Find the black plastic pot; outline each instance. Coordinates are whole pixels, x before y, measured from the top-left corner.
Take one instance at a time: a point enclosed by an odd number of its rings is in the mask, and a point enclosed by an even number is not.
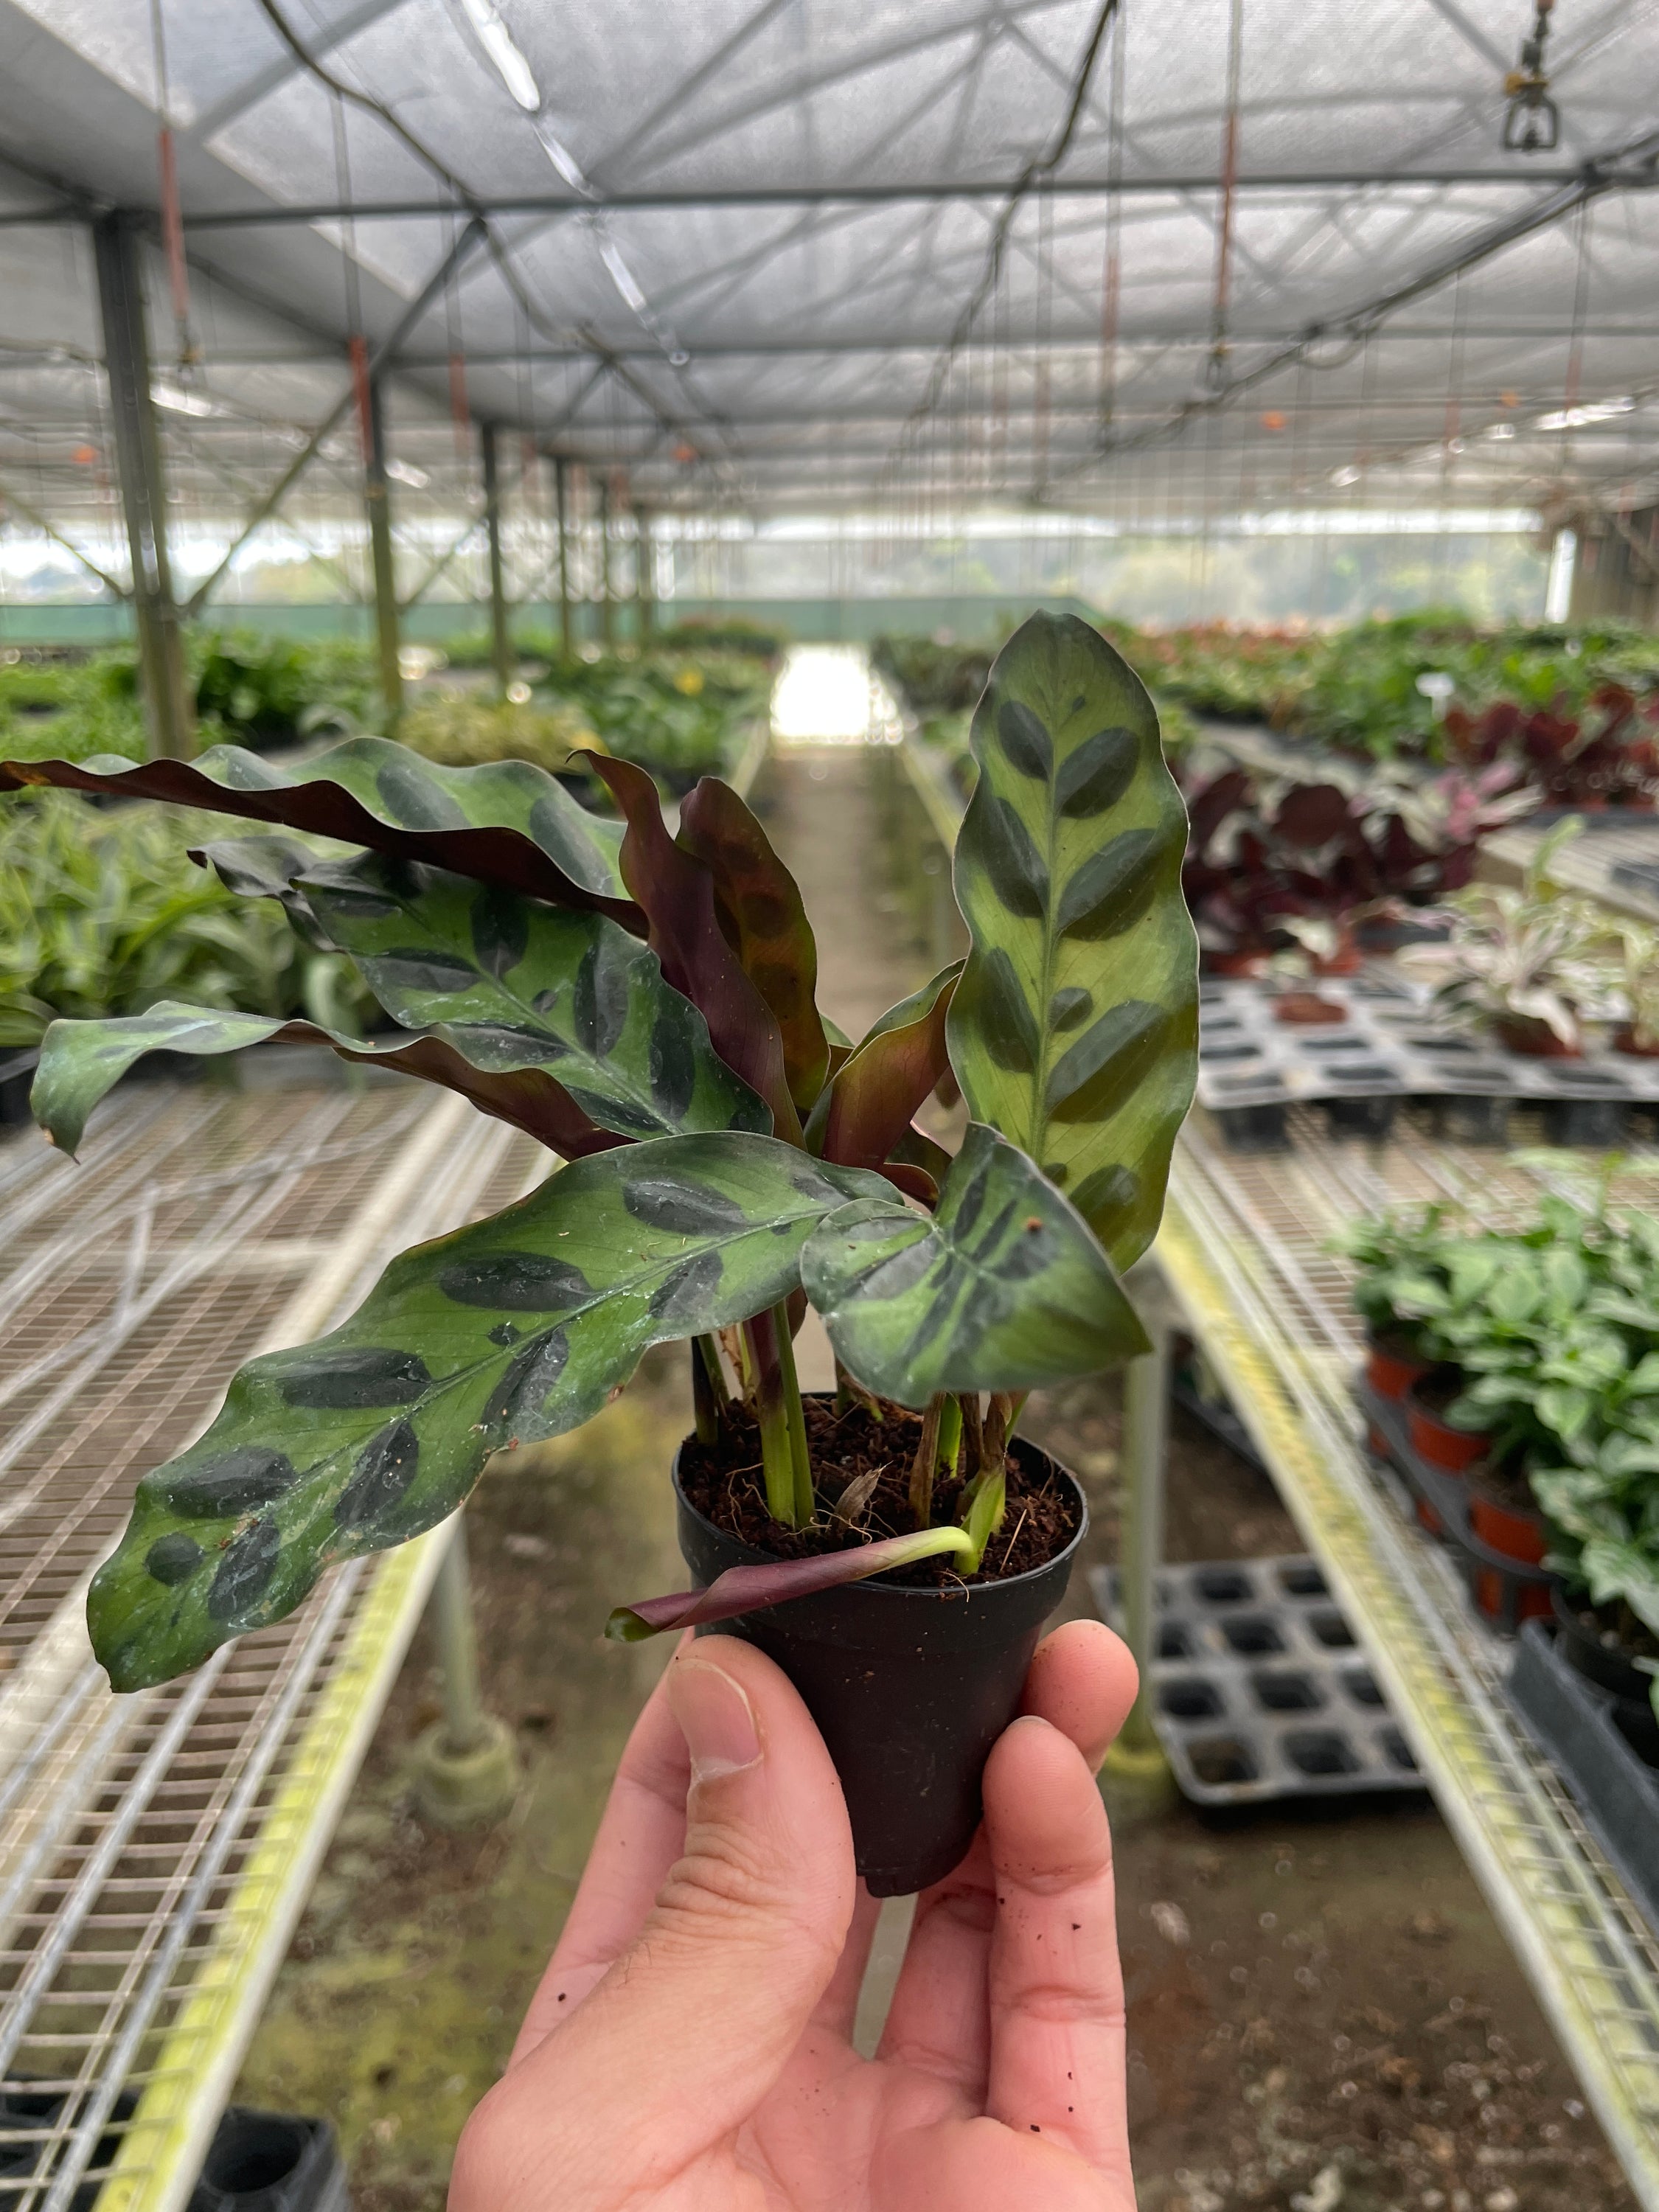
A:
[[[1584,1626],[1581,1612],[1590,1609],[1588,1595],[1582,1591],[1569,1591],[1558,1585],[1551,1590],[1559,1655],[1577,1671],[1613,1698],[1616,1722],[1627,1739],[1650,1765],[1659,1765],[1659,1717],[1655,1717],[1650,1698],[1651,1676],[1633,1663],[1618,1646],[1610,1647]]]
[[[1031,1444],[1017,1439],[1009,1452],[1030,1477],[1048,1473],[1073,1490],[1079,1525],[1066,1549],[1043,1566],[1003,1582],[945,1589],[909,1588],[878,1577],[723,1622],[707,1632],[737,1636],[764,1651],[787,1674],[820,1729],[841,1778],[851,1819],[857,1868],[875,1896],[908,1895],[944,1878],[965,1856],[981,1818],[981,1778],[990,1748],[1018,1712],[1022,1685],[1043,1624],[1061,1601],[1088,1520],[1082,1492],[1069,1473]],[[733,1565],[763,1564],[769,1556],[714,1526],[684,1497],[677,1453],[674,1474],[681,1552],[699,1586]]]
[[[11,1052],[0,1051],[0,1127],[27,1124],[30,1120],[29,1094],[39,1056],[37,1048]]]

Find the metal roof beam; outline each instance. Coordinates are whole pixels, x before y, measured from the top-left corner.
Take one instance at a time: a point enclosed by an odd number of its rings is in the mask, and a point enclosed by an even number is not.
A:
[[[665,211],[784,206],[876,206],[1004,198],[1012,186],[1005,179],[945,183],[918,179],[894,185],[789,185],[599,191],[588,199],[570,192],[468,195],[465,209],[492,216]],[[1402,191],[1489,186],[1516,190],[1581,183],[1594,164],[1504,170],[1488,165],[1423,169],[1274,170],[1239,176],[1237,192],[1370,190]],[[448,210],[430,198],[365,199],[351,204],[334,200],[215,210],[185,210],[182,220],[186,230],[301,225],[343,221],[441,220]],[[1025,197],[1091,199],[1218,192],[1224,180],[1215,172],[1129,175],[1116,182],[1104,178],[1047,178],[1032,182]],[[0,226],[62,219],[56,211],[0,211]],[[1656,182],[1648,172],[1618,178],[1632,187]]]

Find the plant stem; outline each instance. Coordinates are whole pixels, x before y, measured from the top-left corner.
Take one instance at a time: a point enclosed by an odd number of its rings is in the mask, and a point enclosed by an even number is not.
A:
[[[969,1538],[970,1548],[964,1564],[964,1572],[971,1573],[979,1571],[987,1544],[1002,1525],[1006,1511],[1006,1472],[1000,1470],[994,1476],[982,1476],[975,1485],[962,1520]]]
[[[693,1339],[690,1346],[696,1429],[699,1442],[710,1447],[718,1442],[731,1402],[716,1338],[703,1334]]]
[[[811,1523],[817,1509],[802,1402],[793,1351],[793,1340],[787,1305],[781,1304],[773,1310],[772,1317],[792,1454],[795,1525],[804,1527]]]
[[[936,1456],[937,1476],[949,1479],[957,1474],[963,1432],[962,1401],[955,1395],[946,1395],[942,1402]]]
[[[774,1520],[787,1527],[798,1526],[794,1456],[772,1311],[755,1316],[743,1325],[752,1361],[754,1404],[760,1431],[763,1478],[769,1512]]]
[[[982,1462],[983,1446],[981,1410],[978,1392],[963,1395],[958,1400],[963,1433],[963,1452],[961,1462],[964,1474],[970,1481],[978,1475]]]
[[[930,1401],[925,1412],[921,1438],[912,1468],[909,1488],[909,1502],[917,1529],[924,1529],[931,1525],[934,1474],[939,1447],[939,1431],[944,1398],[937,1394]]]
[[[835,1363],[836,1386],[836,1407],[838,1415],[843,1415],[854,1406],[860,1407],[878,1424],[885,1420],[882,1402],[865,1389],[837,1358]]]

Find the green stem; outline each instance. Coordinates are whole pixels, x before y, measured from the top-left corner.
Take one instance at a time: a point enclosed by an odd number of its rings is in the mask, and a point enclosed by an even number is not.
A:
[[[924,1413],[921,1434],[912,1468],[909,1488],[909,1503],[917,1529],[925,1529],[931,1525],[935,1464],[937,1460],[943,1397],[936,1395],[930,1401]]]
[[[754,1402],[760,1431],[763,1479],[769,1512],[774,1520],[787,1527],[798,1527],[794,1458],[786,1399],[771,1312],[757,1316],[743,1325],[751,1356]]]
[[[962,1519],[970,1541],[964,1572],[978,1572],[987,1545],[1003,1524],[1006,1509],[1006,1473],[1000,1471],[994,1475],[982,1477],[975,1484]]]
[[[815,1515],[816,1503],[802,1402],[793,1350],[793,1341],[787,1304],[781,1304],[771,1311],[792,1454],[795,1526],[808,1526]]]
[[[935,1464],[938,1477],[953,1478],[957,1470],[963,1432],[963,1410],[959,1398],[948,1395],[945,1399],[941,1409]]]
[[[865,1389],[837,1358],[835,1364],[836,1386],[836,1409],[838,1416],[843,1416],[855,1406],[860,1407],[879,1424],[885,1419],[881,1402]]]
[[[711,1448],[717,1444],[720,1433],[719,1406],[714,1392],[704,1353],[705,1339],[693,1339],[690,1347],[695,1428],[699,1444]]]

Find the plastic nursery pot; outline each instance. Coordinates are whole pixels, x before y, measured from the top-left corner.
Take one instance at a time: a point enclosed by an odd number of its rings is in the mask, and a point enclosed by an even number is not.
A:
[[[705,1632],[738,1636],[774,1658],[795,1686],[823,1736],[843,1787],[852,1826],[857,1869],[875,1896],[908,1895],[944,1878],[965,1856],[981,1818],[981,1777],[993,1744],[1018,1713],[1024,1680],[1044,1622],[1061,1601],[1088,1522],[1083,1492],[1067,1471],[1033,1445],[1016,1438],[1009,1451],[1031,1477],[1046,1474],[1068,1488],[1075,1499],[1079,1527],[1065,1549],[1043,1565],[1003,1582],[939,1589],[902,1586],[878,1577],[725,1621]],[[732,1566],[765,1563],[769,1555],[716,1527],[684,1498],[677,1452],[674,1475],[681,1553],[700,1586]]]
[[[1645,1042],[1638,1042],[1633,1024],[1624,1024],[1615,1030],[1613,1042],[1616,1051],[1626,1056],[1659,1059],[1659,1037]]]
[[[1554,1585],[1551,1592],[1553,1613],[1557,1627],[1559,1650],[1577,1671],[1618,1698],[1620,1707],[1630,1706],[1638,1718],[1644,1714],[1653,1722],[1650,1688],[1652,1677],[1633,1662],[1607,1618],[1613,1608],[1595,1608],[1586,1591]]]
[[[1201,969],[1204,975],[1218,978],[1257,978],[1266,972],[1268,957],[1264,951],[1227,951],[1205,950],[1201,955]]]
[[[1470,1475],[1470,1531],[1490,1549],[1523,1565],[1540,1565],[1547,1550],[1547,1533],[1541,1516],[1534,1507],[1516,1502],[1512,1484],[1499,1489],[1490,1476],[1476,1471]],[[1500,1575],[1484,1568],[1475,1574],[1475,1599],[1480,1610],[1493,1619],[1503,1616],[1504,1595]],[[1537,1583],[1518,1590],[1515,1617],[1517,1623],[1528,1619],[1548,1617],[1553,1610],[1551,1588]]]
[[[1498,1041],[1509,1050],[1520,1056],[1553,1059],[1578,1059],[1583,1057],[1581,1048],[1564,1042],[1548,1024],[1536,1018],[1517,1018],[1498,1020],[1492,1026]]]
[[[1456,1368],[1443,1365],[1431,1368],[1408,1386],[1405,1397],[1410,1445],[1421,1458],[1444,1472],[1461,1474],[1487,1453],[1492,1441],[1490,1434],[1455,1428],[1443,1418],[1444,1407],[1462,1392],[1462,1376]]]
[[[1403,1401],[1413,1385],[1432,1371],[1433,1363],[1414,1353],[1397,1338],[1386,1334],[1367,1332],[1368,1355],[1365,1373],[1366,1382],[1378,1396],[1395,1402]]]
[[[1273,1018],[1278,1023],[1297,1026],[1312,1026],[1340,1024],[1347,1019],[1346,1009],[1340,1004],[1322,999],[1313,992],[1294,991],[1282,994],[1273,1003]]]

